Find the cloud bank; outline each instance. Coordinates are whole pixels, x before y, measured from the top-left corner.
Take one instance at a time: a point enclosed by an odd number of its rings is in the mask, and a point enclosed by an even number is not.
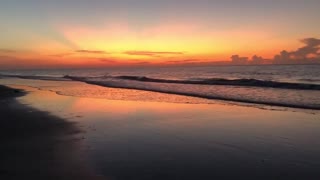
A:
[[[295,51],[287,52],[289,51],[284,50],[282,51],[278,54],[274,56],[274,63],[277,64],[297,63],[310,63],[315,62],[315,63],[320,60],[320,39],[314,38],[306,38],[301,40],[301,41],[304,45],[303,47],[299,48]]]
[[[261,64],[267,64],[265,63],[272,64],[270,63],[277,64],[305,64],[320,63],[320,39],[314,38],[306,38],[299,41],[305,45],[301,47],[294,51],[290,51],[284,50],[275,55],[273,59],[265,59],[261,56],[255,55],[250,59],[247,57],[240,57],[239,55],[235,55],[231,56],[231,63],[235,65],[240,65]]]
[[[233,55],[231,56],[232,64],[238,65],[247,64],[248,62],[248,57],[241,57],[238,55]]]

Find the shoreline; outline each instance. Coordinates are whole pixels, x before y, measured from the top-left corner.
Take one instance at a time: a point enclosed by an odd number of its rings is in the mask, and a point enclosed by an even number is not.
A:
[[[34,179],[158,179],[174,179],[179,176],[183,179],[210,179],[214,178],[233,179],[240,177],[247,179],[274,179],[278,177],[282,179],[303,179],[320,176],[318,172],[320,145],[318,140],[320,124],[317,119],[317,115],[303,112],[279,111],[242,106],[237,106],[226,104],[184,104],[119,100],[110,100],[86,97],[75,97],[60,95],[54,91],[40,90],[23,85],[17,86],[12,85],[11,88],[29,92],[25,97],[21,91],[15,92],[9,89],[9,99],[6,111],[0,112],[0,116],[9,113],[8,108],[18,108],[13,116],[22,116],[21,120],[34,129],[35,136],[26,136],[20,133],[18,138],[8,138],[6,143],[7,151],[2,147],[1,155],[7,158],[1,167],[5,167],[5,163],[12,163],[0,172],[6,172],[6,176],[0,176],[1,179],[22,179],[26,177]],[[42,112],[46,119],[44,127],[54,127],[52,131],[39,131],[39,126],[34,122],[25,121],[37,119],[33,116]],[[62,87],[67,87],[67,82],[63,84],[56,84]],[[13,123],[15,128],[19,127],[19,123]],[[12,129],[7,132],[22,132]],[[77,89],[82,86],[78,83]],[[15,100],[12,96],[20,98]],[[20,169],[14,166],[18,164]],[[26,143],[24,139],[29,139]]]
[[[177,90],[163,89],[143,87],[137,87],[118,84],[107,84],[103,82],[95,81],[88,81],[76,78],[67,78],[63,81],[64,77],[56,79],[48,78],[49,77],[43,78],[34,78],[36,77],[28,78],[23,78],[19,76],[14,76],[10,78],[15,78],[23,80],[27,80],[60,82],[77,82],[84,83],[90,85],[100,86],[102,88],[112,88],[122,90],[134,90],[155,93],[159,93],[167,95],[185,96],[191,98],[198,98],[202,99],[206,101],[224,101],[230,103],[239,103],[250,104],[254,106],[268,106],[280,108],[290,108],[308,110],[316,110],[316,111],[320,110],[320,107],[318,103],[314,103],[308,102],[306,103],[302,101],[283,101],[275,100],[271,98],[271,100],[267,99],[251,98],[243,92],[242,94],[245,98],[241,96],[224,96],[220,94],[206,94],[189,91],[184,92]],[[306,90],[313,94],[318,93],[318,90]],[[278,90],[277,88],[267,87],[263,87],[268,89],[270,94],[270,89],[274,90]],[[303,91],[300,89],[293,89],[296,91]],[[243,88],[248,88],[245,86],[238,86]],[[214,86],[220,87],[220,85],[216,85]],[[61,93],[60,93],[60,95],[66,95]],[[292,90],[291,88],[286,90]],[[262,86],[258,88],[263,88]],[[233,86],[236,88],[237,86]]]
[[[85,159],[79,158],[81,153],[80,140],[77,136],[81,134],[81,130],[73,123],[52,115],[47,112],[41,111],[20,103],[15,99],[28,94],[22,90],[14,89],[0,85],[0,101],[2,105],[0,108],[1,129],[0,134],[1,143],[0,148],[0,155],[1,159],[0,166],[0,179],[23,179],[27,178],[38,179],[100,179],[86,166]]]

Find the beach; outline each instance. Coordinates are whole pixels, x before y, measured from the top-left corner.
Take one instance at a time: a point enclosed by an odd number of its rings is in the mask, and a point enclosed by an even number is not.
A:
[[[201,0],[79,0],[54,1],[50,0],[0,0],[0,180],[220,180],[320,180],[320,22],[320,0],[303,1],[299,0],[261,1],[246,0],[236,1]]]
[[[133,90],[125,90],[101,87],[80,82],[13,79],[0,81],[2,83],[20,91],[2,88],[1,92],[7,92],[2,99],[1,115],[5,125],[1,130],[3,141],[2,148],[1,176],[6,178],[19,179],[23,177],[30,177],[36,179],[92,179],[96,178],[115,179],[258,179],[318,179],[320,175],[318,171],[320,167],[320,145],[318,139],[320,135],[319,111],[302,109],[234,103],[225,101],[214,101],[209,104],[198,99],[177,95],[159,94],[155,92],[141,92]],[[65,92],[76,89],[85,92],[87,96],[79,96],[61,95],[62,87]],[[110,92],[121,92],[121,97],[115,93],[113,99],[107,96],[89,97],[87,95],[97,91],[104,95]],[[143,100],[136,99],[137,93],[143,93]],[[162,102],[158,99],[165,99],[170,102]],[[158,97],[157,101],[151,98]]]
[[[0,151],[1,160],[0,165],[0,175],[1,179],[77,179],[100,179],[85,168],[84,159],[80,156],[79,147],[80,137],[78,137],[80,130],[76,125],[58,117],[52,115],[48,112],[38,110],[22,104],[18,102],[15,98],[23,96],[27,94],[25,91],[16,89],[9,88],[4,86],[0,86],[0,98],[1,104],[0,111],[1,127],[0,136],[1,140]]]

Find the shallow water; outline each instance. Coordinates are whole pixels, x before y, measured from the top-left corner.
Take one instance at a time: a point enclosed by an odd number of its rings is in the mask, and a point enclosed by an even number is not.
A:
[[[217,99],[236,102],[240,102],[288,107],[293,107],[309,109],[320,109],[320,65],[271,65],[269,66],[241,66],[183,67],[151,68],[132,68],[100,69],[83,69],[61,70],[39,70],[17,71],[2,71],[0,73],[12,76],[27,79],[38,79],[62,81],[79,81],[100,86],[112,88],[133,89],[137,91],[142,95],[149,91],[188,96],[202,98],[201,103],[205,102],[210,103],[210,99]],[[74,96],[91,97],[104,96],[103,91],[94,91],[96,92],[83,91],[60,88],[55,90],[61,94]],[[153,98],[153,100],[168,102],[163,98]],[[135,97],[136,100],[145,100],[145,96]],[[186,103],[183,99],[180,103]]]
[[[92,165],[98,173],[112,179],[211,179],[215,178],[222,179],[320,179],[320,144],[318,140],[320,136],[320,127],[319,110],[312,113],[285,111],[276,111],[217,103],[218,104],[182,104],[172,103],[113,100],[62,96],[50,91],[38,91],[32,88],[22,87],[33,93],[18,99],[19,101],[37,108],[78,123],[85,130],[84,139],[84,148],[87,153]],[[48,81],[46,85],[56,83]],[[76,88],[76,84],[72,83],[72,87]]]

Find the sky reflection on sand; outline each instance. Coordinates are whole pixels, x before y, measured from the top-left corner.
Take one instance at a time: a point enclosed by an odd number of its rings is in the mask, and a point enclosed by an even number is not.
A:
[[[233,178],[239,175],[250,175],[258,177],[262,174],[266,177],[276,177],[273,175],[286,174],[288,178],[306,174],[319,176],[316,169],[320,168],[320,142],[318,141],[320,124],[318,111],[312,111],[316,114],[287,111],[274,111],[242,106],[232,106],[224,104],[185,104],[135,101],[119,101],[103,99],[83,98],[56,95],[54,92],[40,91],[30,88],[25,88],[33,92],[26,96],[19,98],[19,101],[79,123],[86,131],[84,135],[86,149],[93,164],[99,172],[109,177],[121,179],[135,178],[148,179],[156,177],[160,178],[164,176],[168,179],[175,177],[187,179],[228,176],[226,178]],[[233,174],[227,174],[230,170]]]

